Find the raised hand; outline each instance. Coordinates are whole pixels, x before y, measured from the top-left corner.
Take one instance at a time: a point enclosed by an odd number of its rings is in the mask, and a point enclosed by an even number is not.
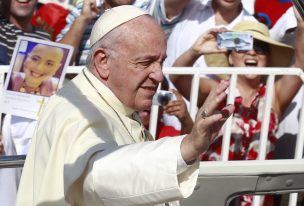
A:
[[[90,20],[97,16],[101,12],[101,8],[96,6],[96,0],[84,0],[83,3],[82,14],[80,14],[86,18],[86,19]]]
[[[230,115],[234,112],[234,105],[228,105],[219,111],[217,109],[221,102],[227,97],[225,92],[229,85],[229,82],[222,80],[219,85],[212,90],[211,91],[206,100],[198,112],[192,129],[191,133],[184,138],[181,147],[182,156],[186,162],[190,162],[197,158],[199,154],[207,150],[210,144],[217,136],[222,126]]]
[[[199,55],[201,55],[213,53],[222,53],[228,51],[225,49],[219,49],[217,46],[217,35],[218,33],[227,31],[227,29],[225,28],[213,28],[215,29],[211,29],[201,35],[195,42],[192,46],[192,50]]]
[[[176,100],[174,100],[170,101],[167,105],[166,104],[163,108],[164,113],[171,115],[173,115],[177,117],[180,121],[182,121],[190,116],[188,112],[186,104],[183,99],[182,96],[177,90],[173,89],[172,90],[172,91],[175,95],[176,96]]]
[[[187,109],[187,106],[182,96],[177,90],[173,89],[172,90],[176,97],[176,100],[170,101],[167,105],[163,107],[163,112],[166,114],[173,115],[177,117],[181,123],[181,134],[186,134],[190,133],[193,126],[193,121]]]
[[[215,28],[209,30],[201,35],[189,49],[185,51],[182,55],[177,58],[173,64],[174,67],[191,67],[200,56],[203,55],[217,53],[223,53],[227,52],[227,49],[223,48],[223,49],[218,48],[217,43],[217,34],[221,32],[227,31],[227,29],[225,28]],[[170,76],[171,81],[177,81],[179,75],[175,75],[178,77],[174,77],[174,74]]]

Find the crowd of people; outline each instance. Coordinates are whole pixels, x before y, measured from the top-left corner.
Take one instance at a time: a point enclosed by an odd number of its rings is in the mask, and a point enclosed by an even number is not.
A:
[[[201,76],[199,84],[198,111],[196,118],[191,118],[188,109],[192,77],[188,75],[163,75],[161,66],[186,67],[193,69],[200,67],[297,67],[304,69],[304,21],[290,2],[274,20],[260,12],[255,15],[244,6],[244,1],[206,0],[89,0],[75,1],[74,6],[68,8],[52,3],[41,4],[38,0],[7,0],[0,2],[0,64],[9,65],[18,36],[26,36],[71,45],[74,49],[70,65],[83,65],[84,69],[77,77],[69,79],[62,89],[53,88],[49,89],[47,83],[58,69],[63,55],[60,49],[36,47],[24,59],[25,78],[14,74],[8,89],[51,96],[38,120],[7,114],[3,118],[0,142],[0,155],[13,155],[28,154],[24,169],[0,169],[0,201],[7,205],[74,205],[132,205],[155,204],[178,205],[177,200],[189,196],[194,188],[198,172],[198,161],[220,161],[221,151],[221,127],[231,114],[233,122],[228,160],[257,160],[260,129],[263,116],[261,111],[265,101],[265,79],[258,75],[240,75],[237,80],[237,94],[234,105],[225,105],[226,91],[230,84],[218,76]],[[266,159],[281,157],[277,152],[277,145],[286,135],[297,131],[284,131],[285,124],[298,123],[297,115],[287,115],[299,112],[301,103],[297,96],[302,87],[302,80],[296,76],[281,76],[275,83],[268,137]],[[253,48],[249,50],[230,50],[217,48],[217,35],[225,31],[248,32],[253,36]],[[156,138],[152,137],[148,131],[152,99],[160,83],[163,90],[171,90],[176,98],[160,108]],[[39,56],[49,52],[56,61],[50,68],[41,68],[45,74],[42,79],[37,79],[33,71],[35,66],[33,55]],[[252,196],[245,195],[235,200],[234,204],[252,205]],[[277,206],[276,199],[267,195],[263,200],[265,206]],[[119,185],[112,184],[119,181],[124,183]]]

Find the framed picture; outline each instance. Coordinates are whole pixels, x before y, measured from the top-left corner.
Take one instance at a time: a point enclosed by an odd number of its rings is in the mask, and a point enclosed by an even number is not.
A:
[[[33,38],[20,36],[17,41],[13,55],[10,64],[10,68],[5,81],[4,89],[1,100],[1,113],[7,113],[32,119],[37,119],[40,113],[41,108],[51,95],[52,95],[61,87],[64,80],[66,68],[69,64],[73,50],[72,46]]]

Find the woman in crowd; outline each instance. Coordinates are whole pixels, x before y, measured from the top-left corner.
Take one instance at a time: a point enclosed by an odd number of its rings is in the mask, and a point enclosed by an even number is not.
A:
[[[253,69],[257,67],[289,67],[293,54],[293,49],[289,46],[278,42],[271,39],[267,27],[263,24],[252,21],[242,21],[233,28],[233,31],[244,32],[248,32],[252,34],[254,41],[252,50],[233,50],[229,51],[217,48],[216,38],[218,33],[227,29],[213,29],[200,36],[190,49],[189,49],[176,60],[173,66],[178,67],[185,67],[190,66],[202,55],[204,55],[208,66],[217,67],[221,66],[242,67],[250,67]],[[238,75],[237,82],[237,89],[235,101],[235,112],[233,116],[231,136],[228,160],[252,160],[257,159],[261,123],[263,118],[263,107],[265,100],[265,84],[263,76],[251,74],[246,75]],[[280,118],[302,85],[301,79],[297,76],[289,75],[285,75],[276,80],[274,87],[274,94],[272,98],[272,106],[267,145],[266,159],[271,159],[277,139],[275,134]],[[295,53],[295,66],[304,68],[304,32],[304,22],[298,17],[298,22]],[[169,77],[176,87],[185,97],[189,98],[190,92],[191,77],[186,75],[171,76]],[[214,141],[206,152],[201,156],[202,160],[220,160],[222,138],[219,134],[219,138]],[[216,80],[200,78],[200,89],[198,105],[201,105],[212,87],[217,84]],[[242,205],[251,205],[252,200],[252,196],[241,196]],[[264,201],[264,205],[274,205],[271,198]]]

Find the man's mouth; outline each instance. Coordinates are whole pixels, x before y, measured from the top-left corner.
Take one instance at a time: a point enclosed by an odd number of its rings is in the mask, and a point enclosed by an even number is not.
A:
[[[157,88],[154,86],[144,86],[141,88],[152,91],[156,91]]]

